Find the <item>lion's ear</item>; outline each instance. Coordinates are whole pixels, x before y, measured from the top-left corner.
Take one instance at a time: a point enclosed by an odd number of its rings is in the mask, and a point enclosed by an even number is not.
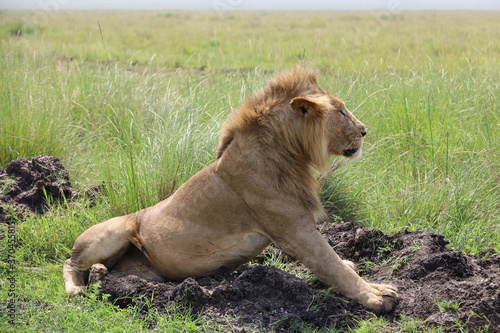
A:
[[[290,105],[292,109],[297,116],[297,117],[302,118],[308,115],[316,114],[321,107],[321,103],[314,98],[310,97],[296,97],[291,100]]]

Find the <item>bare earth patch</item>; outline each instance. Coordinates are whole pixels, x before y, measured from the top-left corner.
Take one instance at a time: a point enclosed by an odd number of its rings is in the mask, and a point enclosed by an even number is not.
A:
[[[409,317],[424,320],[425,327],[441,327],[452,330],[456,320],[473,332],[477,331],[500,332],[500,256],[492,250],[480,254],[480,258],[466,255],[446,248],[447,242],[443,236],[424,231],[404,232],[389,236],[380,231],[357,226],[352,223],[325,224],[319,225],[319,230],[339,255],[356,263],[362,276],[371,282],[389,282],[398,286],[400,298],[396,308],[385,317],[395,329]],[[145,312],[152,308],[164,311],[173,306],[191,308],[192,314],[228,327],[232,331],[248,331],[256,327],[262,330],[293,331],[298,323],[313,328],[321,328],[336,325],[337,330],[356,326],[359,320],[374,318],[374,314],[362,306],[333,292],[318,282],[307,283],[303,280],[279,269],[256,265],[257,260],[231,274],[226,274],[222,271],[218,276],[163,283],[147,281],[135,276],[115,275],[105,276],[101,282],[101,293],[110,295],[109,299],[121,307],[137,303]],[[0,222],[8,222],[13,212],[20,218],[28,214],[41,214],[47,209],[46,199],[61,201],[75,196],[67,173],[58,158],[47,156],[37,156],[30,161],[21,159],[9,163],[5,169],[0,168]]]
[[[47,209],[47,198],[55,202],[62,202],[67,199],[69,200],[76,195],[69,180],[69,175],[59,158],[41,155],[34,157],[30,161],[24,158],[15,160],[6,165],[6,169],[0,168],[0,222],[9,222],[15,217],[21,219],[27,215],[42,213]]]

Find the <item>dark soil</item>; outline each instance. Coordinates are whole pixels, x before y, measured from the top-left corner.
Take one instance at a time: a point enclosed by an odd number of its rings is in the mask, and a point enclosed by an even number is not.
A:
[[[492,250],[480,254],[481,258],[470,256],[446,248],[447,242],[443,236],[424,231],[404,232],[389,236],[380,231],[357,226],[352,223],[325,224],[319,225],[319,230],[342,258],[351,260],[357,264],[361,275],[368,281],[390,283],[398,286],[400,299],[394,310],[385,317],[395,331],[410,318],[422,319],[424,327],[440,327],[448,331],[456,331],[456,321],[472,332],[479,331],[500,332],[500,256]],[[357,321],[375,317],[374,313],[334,292],[317,281],[305,281],[288,273],[272,267],[260,266],[265,260],[258,258],[236,272],[229,274],[222,272],[218,276],[163,283],[147,281],[137,277],[124,275],[108,275],[102,279],[101,292],[110,295],[110,299],[120,306],[126,306],[133,303],[141,306],[145,316],[151,309],[166,311],[172,308],[191,309],[191,314],[224,326],[231,331],[271,330],[282,331],[302,330],[297,325],[319,329],[335,325],[338,330],[357,326]],[[42,214],[47,208],[46,197],[55,202],[67,200],[75,197],[67,172],[58,158],[46,156],[36,156],[31,161],[20,159],[9,163],[5,169],[0,168],[0,222],[7,222],[13,211],[20,219],[27,214]],[[276,247],[270,247],[272,252],[280,252]]]
[[[425,325],[452,329],[456,319],[471,331],[475,331],[489,327],[487,331],[500,332],[500,256],[492,250],[479,254],[484,260],[445,248],[448,243],[443,236],[424,231],[406,232],[388,236],[377,230],[359,227],[351,223],[342,223],[329,227],[325,227],[321,231],[340,256],[354,261],[365,267],[361,275],[371,282],[389,282],[398,286],[400,299],[394,311],[387,315],[387,319],[396,322],[405,316],[425,320]],[[458,310],[454,309],[450,306],[440,309],[438,304],[457,304]],[[362,262],[372,262],[368,269]]]
[[[6,223],[11,221],[15,218],[22,220],[28,215],[44,213],[48,206],[47,199],[55,203],[62,202],[70,199],[75,196],[75,192],[72,187],[70,182],[68,173],[58,158],[50,156],[36,156],[30,161],[24,158],[18,159],[8,163],[5,169],[0,168],[0,222]]]
[[[480,259],[445,248],[448,242],[442,236],[423,231],[409,232],[388,236],[379,231],[356,226],[352,223],[320,225],[320,231],[341,257],[352,260],[359,265],[361,275],[370,282],[391,283],[398,286],[400,299],[394,311],[385,316],[395,330],[409,317],[424,320],[424,327],[441,327],[453,332],[456,319],[471,332],[481,330],[500,333],[500,256],[492,251],[482,254],[489,259]],[[146,300],[152,300],[150,306],[161,311],[174,305],[190,305],[192,313],[221,324],[231,323],[231,331],[246,331],[256,327],[263,330],[293,331],[297,324],[301,323],[313,328],[329,327],[335,324],[338,329],[355,328],[357,320],[371,318],[376,315],[362,306],[330,291],[319,283],[308,283],[290,274],[272,267],[258,266],[254,263],[244,267],[237,272],[225,277],[202,278],[163,283],[147,281],[137,277],[122,275],[108,275],[102,279],[101,293],[107,294],[121,306],[133,303],[143,305],[147,312]]]
[[[44,214],[51,204],[71,203],[83,199],[87,200],[90,206],[94,205],[96,200],[101,194],[105,187],[104,183],[88,189],[85,193],[77,193],[73,188],[71,184],[69,174],[59,158],[51,156],[40,155],[33,157],[31,161],[24,158],[15,160],[6,165],[5,169],[0,167],[0,223],[15,223],[24,219],[28,216]]]

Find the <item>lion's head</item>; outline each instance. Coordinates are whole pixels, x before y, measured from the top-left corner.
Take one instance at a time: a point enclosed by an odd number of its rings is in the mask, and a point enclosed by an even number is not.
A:
[[[328,155],[342,155],[350,158],[354,158],[360,155],[363,139],[366,134],[366,128],[345,106],[343,102],[325,90],[320,94],[296,97],[291,100],[290,105],[296,116],[304,121],[306,117],[310,117],[319,118],[316,125],[310,126],[310,130],[315,131],[322,129],[326,131],[325,136]]]
[[[248,134],[253,133],[264,145],[277,149],[280,153],[304,160],[316,169],[320,171],[328,167],[330,155],[339,155],[352,158],[360,156],[363,138],[366,134],[366,127],[347,109],[342,101],[317,85],[317,77],[315,71],[303,66],[297,66],[294,70],[281,73],[270,82],[266,88],[247,99],[240,109],[231,115],[224,125],[217,151],[218,159],[236,135],[244,133]]]

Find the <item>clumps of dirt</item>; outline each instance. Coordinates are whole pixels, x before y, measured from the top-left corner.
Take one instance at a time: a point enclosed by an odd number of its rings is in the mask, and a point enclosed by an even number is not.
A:
[[[135,303],[147,309],[146,300],[150,301],[149,307],[163,309],[178,305],[189,306],[192,314],[200,315],[214,323],[224,325],[233,318],[237,318],[231,324],[231,331],[241,331],[257,327],[267,328],[272,327],[276,331],[285,331],[294,325],[306,322],[316,327],[343,326],[350,324],[353,318],[349,312],[350,302],[337,300],[325,291],[319,292],[312,289],[301,279],[281,270],[266,266],[255,266],[255,267],[234,273],[221,280],[212,278],[187,279],[181,282],[162,282],[147,281],[135,276],[120,274],[104,276],[101,281],[101,293],[110,295],[108,299],[123,307]]]
[[[24,158],[18,159],[8,163],[5,169],[0,168],[0,222],[7,223],[16,218],[21,220],[28,215],[44,213],[48,207],[47,202],[47,198],[53,202],[63,202],[76,196],[69,180],[69,175],[59,158],[44,155],[33,157],[31,161]]]
[[[376,230],[358,227],[351,223],[344,223],[324,228],[322,232],[330,243],[340,255],[347,259],[356,260],[363,269],[362,274],[366,279],[375,282],[387,281],[398,286],[400,298],[395,310],[386,317],[396,323],[404,316],[424,320],[426,326],[452,328],[457,321],[472,331],[476,331],[480,328],[487,328],[491,331],[500,332],[500,256],[492,250],[486,251],[480,255],[485,259],[463,254],[446,248],[449,242],[445,240],[443,236],[424,231],[406,232],[388,236]]]
[[[319,227],[320,231],[341,257],[356,262],[362,276],[370,282],[391,283],[398,286],[400,299],[395,309],[384,317],[395,330],[410,318],[421,319],[425,327],[439,327],[452,331],[457,321],[470,331],[484,330],[498,333],[500,325],[500,256],[491,250],[486,253],[487,259],[472,257],[446,248],[447,242],[443,236],[424,231],[404,232],[389,236],[377,230],[357,226],[352,223],[340,223],[333,225],[325,223]],[[256,266],[254,262],[223,278],[219,277],[193,279],[189,278],[181,282],[154,282],[127,275],[107,275],[102,280],[101,291],[122,306],[132,303],[145,305],[149,299],[150,304],[144,307],[144,311],[151,307],[162,311],[176,305],[189,306],[194,314],[220,324],[231,325],[231,331],[243,331],[257,328],[261,330],[292,331],[300,324],[318,328],[335,326],[338,330],[356,326],[359,320],[371,318],[375,315],[362,306],[337,294],[318,282],[306,282],[290,274],[272,267]]]

